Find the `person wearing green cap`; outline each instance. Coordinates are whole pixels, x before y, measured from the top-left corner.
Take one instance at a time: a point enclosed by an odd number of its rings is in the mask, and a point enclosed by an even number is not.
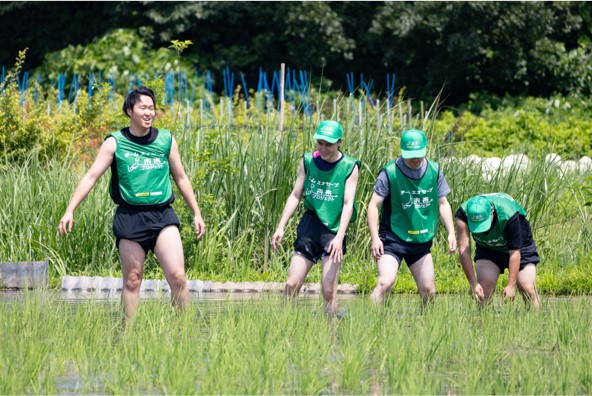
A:
[[[437,163],[426,160],[427,138],[423,131],[414,129],[403,132],[400,143],[402,155],[389,163],[379,172],[367,213],[372,246],[372,254],[377,261],[378,275],[377,284],[370,298],[376,303],[382,303],[394,285],[401,262],[405,260],[414,278],[424,304],[430,301],[436,293],[434,267],[431,252],[432,241],[436,234],[439,214],[448,233],[448,253],[452,254],[457,250],[451,208],[446,196],[450,193],[450,189]],[[383,210],[379,216],[379,207]]]
[[[513,300],[517,286],[525,302],[537,308],[541,305],[536,287],[536,266],[540,260],[525,210],[510,195],[503,193],[493,193],[476,196],[462,203],[455,215],[461,265],[470,285],[473,296],[483,305],[489,302],[494,291],[499,275],[508,269],[508,283],[502,294],[503,301]],[[475,257],[476,276],[473,267],[469,233],[476,242]]]
[[[343,257],[346,251],[346,232],[348,224],[356,219],[357,209],[355,198],[360,161],[340,152],[343,135],[343,127],[336,121],[322,121],[313,137],[316,141],[316,151],[305,154],[300,162],[298,174],[294,187],[286,203],[276,230],[271,240],[273,252],[279,247],[283,239],[285,227],[297,208],[304,195],[304,206],[306,210],[298,225],[296,239],[284,291],[284,298],[293,298],[298,294],[308,273],[314,264],[320,260],[322,264],[322,277],[321,286],[326,312],[332,314],[337,312],[337,289],[338,277]]]

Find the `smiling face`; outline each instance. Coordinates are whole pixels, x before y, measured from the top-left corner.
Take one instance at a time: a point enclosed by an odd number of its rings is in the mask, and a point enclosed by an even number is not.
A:
[[[329,162],[333,162],[339,159],[340,154],[339,152],[339,148],[342,142],[341,140],[335,143],[330,143],[326,141],[322,140],[317,140],[317,150],[324,161]]]
[[[132,109],[128,109],[127,113],[130,118],[131,123],[130,127],[134,134],[144,135],[148,133],[155,117],[155,108],[154,103],[151,97],[146,95],[141,95],[138,100],[134,105]]]

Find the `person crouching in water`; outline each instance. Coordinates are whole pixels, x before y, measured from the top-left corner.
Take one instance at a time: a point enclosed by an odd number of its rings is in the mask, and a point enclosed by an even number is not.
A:
[[[460,261],[474,297],[483,306],[489,302],[494,291],[499,275],[508,269],[508,283],[503,290],[502,297],[504,302],[514,300],[517,285],[525,302],[536,308],[541,307],[536,285],[536,266],[540,260],[525,209],[506,193],[490,193],[476,196],[462,203],[455,215],[459,246]],[[469,233],[476,242],[475,258],[476,276],[471,257]]]
[[[105,139],[94,162],[77,186],[59,224],[59,233],[63,235],[71,232],[74,221],[74,211],[85,198],[105,171],[111,167],[110,195],[118,206],[115,214],[113,228],[121,261],[123,280],[122,299],[125,319],[134,316],[140,297],[140,288],[147,253],[152,250],[158,259],[170,288],[173,306],[183,308],[189,303],[189,296],[184,267],[184,257],[179,228],[180,222],[171,205],[174,199],[170,176],[172,176],[181,194],[193,213],[193,224],[198,239],[203,236],[206,228],[199,209],[191,183],[183,168],[176,141],[168,130],[154,128],[156,102],[154,92],[147,87],[141,86],[131,91],[124,100],[123,111],[130,120],[130,126],[109,134]]]
[[[284,299],[295,297],[299,292],[309,271],[316,262],[322,260],[322,293],[326,313],[333,314],[337,313],[337,295],[338,277],[343,257],[346,252],[346,232],[349,222],[355,220],[357,213],[355,198],[360,162],[340,151],[343,135],[343,127],[336,121],[322,121],[313,137],[316,141],[316,151],[305,154],[300,162],[298,174],[294,187],[286,203],[276,230],[272,238],[272,247],[274,251],[278,248],[282,241],[286,224],[296,210],[303,195],[306,210],[299,223],[287,280],[284,291]]]

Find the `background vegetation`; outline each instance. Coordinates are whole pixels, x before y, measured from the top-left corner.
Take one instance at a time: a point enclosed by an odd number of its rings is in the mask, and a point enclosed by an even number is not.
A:
[[[120,271],[111,231],[114,206],[107,195],[107,174],[77,211],[75,230],[68,238],[58,238],[56,226],[75,186],[92,161],[106,133],[128,125],[120,106],[135,72],[158,93],[159,105],[157,126],[173,130],[208,226],[207,237],[197,242],[189,227],[182,228],[188,275],[193,279],[282,281],[285,277],[299,212],[288,226],[283,250],[272,255],[269,243],[284,203],[292,187],[300,156],[315,147],[311,135],[321,119],[332,118],[343,123],[347,131],[343,151],[363,161],[357,195],[362,213],[348,231],[349,251],[340,280],[370,291],[376,279],[374,262],[370,255],[365,210],[378,170],[397,155],[400,132],[413,126],[427,131],[431,141],[429,157],[440,162],[453,191],[449,197],[453,210],[475,193],[503,191],[513,195],[528,211],[543,261],[539,271],[541,292],[562,294],[592,292],[591,270],[591,174],[567,170],[543,160],[551,151],[570,161],[592,156],[588,62],[588,3],[256,3],[135,3],[109,4],[132,21],[126,25],[101,3],[82,3],[76,14],[66,2],[60,12],[72,12],[74,31],[79,20],[105,19],[105,34],[94,25],[63,48],[47,42],[40,57],[37,32],[23,37],[33,48],[20,51],[15,64],[6,70],[0,87],[0,234],[0,261],[50,260],[54,284],[63,275],[118,275]],[[284,129],[280,133],[277,102],[263,90],[249,89],[250,102],[239,86],[233,96],[206,93],[200,83],[194,101],[164,101],[166,71],[193,72],[202,66],[218,71],[229,65],[249,73],[262,66],[276,67],[285,53],[323,78],[310,83],[307,94],[286,107]],[[23,89],[23,71],[30,62],[47,79],[56,79],[59,73],[113,73],[122,78],[117,84],[82,84],[65,99],[53,82],[35,80]],[[345,72],[390,71],[392,66],[397,73],[397,85],[388,99],[377,83],[370,96],[359,84],[351,95],[335,83]],[[465,291],[466,284],[456,256],[447,256],[439,234],[433,251],[437,264],[437,284],[440,292]],[[1,19],[29,20],[58,11],[49,4],[32,2],[0,4]],[[512,154],[527,154],[531,165],[515,164],[495,171],[465,159],[470,155],[503,157]],[[195,41],[181,55],[162,43],[174,36]],[[416,290],[411,277],[404,266],[396,291]],[[189,212],[180,198],[174,204],[185,225],[190,223]],[[147,267],[147,277],[163,277],[152,256]],[[316,267],[308,280],[317,281],[320,273]],[[55,27],[49,21],[46,36],[51,37]],[[10,45],[25,45],[18,37]],[[276,30],[281,20],[286,30]]]
[[[300,209],[289,224],[283,249],[272,255],[270,240],[296,175],[297,164],[302,154],[314,148],[312,133],[321,119],[334,118],[343,123],[346,132],[343,150],[362,161],[357,195],[362,213],[348,231],[348,252],[340,281],[359,285],[361,290],[371,290],[376,280],[375,265],[370,253],[365,211],[378,170],[398,154],[399,135],[403,130],[414,127],[426,130],[431,140],[429,157],[440,162],[452,190],[449,199],[453,208],[476,193],[503,191],[512,195],[527,208],[543,260],[540,270],[540,290],[549,293],[573,293],[592,292],[591,278],[581,275],[592,267],[589,204],[591,195],[589,173],[568,172],[542,158],[550,150],[561,149],[573,154],[569,144],[557,145],[544,136],[518,137],[510,152],[504,139],[484,140],[492,133],[514,135],[521,133],[515,126],[517,116],[507,114],[510,107],[491,111],[490,117],[476,117],[467,112],[457,119],[439,112],[438,97],[430,106],[421,104],[417,112],[411,102],[400,95],[391,109],[367,105],[366,98],[318,96],[318,110],[309,115],[301,109],[287,110],[284,132],[278,130],[279,114],[274,107],[266,106],[260,93],[249,107],[238,97],[234,104],[223,98],[206,113],[200,106],[166,106],[160,109],[156,126],[170,128],[176,136],[185,166],[195,188],[208,227],[207,236],[197,242],[190,226],[182,228],[189,279],[210,279],[222,281],[283,281],[289,260]],[[0,182],[1,233],[0,261],[50,260],[53,283],[64,275],[119,275],[120,269],[111,230],[114,207],[107,193],[109,176],[105,175],[77,211],[73,233],[66,237],[57,237],[57,224],[76,185],[94,157],[103,138],[108,132],[128,125],[119,107],[123,96],[109,100],[110,87],[106,86],[90,98],[81,91],[72,103],[63,100],[59,106],[53,94],[39,89],[40,98],[33,100],[34,88],[25,93],[25,104],[15,82],[4,86],[0,104],[0,130],[4,146]],[[433,252],[438,268],[437,283],[440,292],[464,291],[466,284],[456,256],[446,256],[445,236],[438,234]],[[518,164],[490,171],[465,159],[467,153],[527,153],[531,159],[529,167],[523,168]],[[538,117],[540,101],[531,99],[527,116],[545,125],[555,122],[552,117]],[[413,292],[415,284],[404,266],[396,290]],[[174,205],[184,225],[191,224],[191,213],[179,198]],[[162,278],[162,272],[151,255],[145,276]],[[574,139],[585,139],[587,135],[573,127]],[[487,120],[468,128],[470,117]],[[318,281],[320,272],[316,267],[308,281]],[[154,89],[162,91],[162,80],[153,80]],[[475,140],[465,139],[461,133],[475,133]],[[530,120],[522,124],[527,131]]]
[[[4,38],[0,51],[0,65],[10,66],[17,52],[27,47],[31,48],[28,69],[56,72],[54,60],[60,59],[59,67],[61,72],[85,69],[86,73],[100,69],[105,72],[114,66],[135,73],[147,64],[160,63],[149,51],[168,46],[172,39],[191,40],[194,44],[184,54],[196,70],[212,70],[216,76],[215,87],[218,92],[222,90],[222,70],[228,67],[245,76],[249,86],[255,86],[258,71],[277,69],[280,63],[310,71],[316,84],[322,79],[329,89],[347,91],[345,73],[370,76],[376,81],[375,92],[385,92],[385,74],[396,73],[398,87],[407,86],[410,97],[430,101],[442,88],[447,104],[458,105],[466,102],[471,94],[485,92],[498,96],[548,96],[554,94],[590,94],[592,76],[591,49],[592,5],[587,2],[249,2],[112,2],[50,3],[34,2],[7,2],[0,4],[0,37]],[[139,43],[129,42],[130,51],[142,47],[141,62],[125,63],[122,58],[133,57],[116,45],[117,55],[82,65],[76,60],[82,47],[100,46],[104,35],[125,27],[136,32]]]

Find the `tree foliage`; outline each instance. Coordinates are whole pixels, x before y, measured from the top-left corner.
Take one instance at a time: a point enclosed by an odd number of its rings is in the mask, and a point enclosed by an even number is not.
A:
[[[154,39],[144,41],[153,50],[169,46],[172,39],[191,40],[194,44],[182,54],[197,69],[220,73],[226,67],[244,74],[252,87],[256,82],[259,68],[266,70],[277,69],[282,62],[293,68],[304,69],[335,83],[333,88],[344,89],[345,73],[354,72],[357,84],[361,73],[376,80],[376,88],[380,91],[387,73],[396,73],[398,86],[405,85],[410,95],[416,97],[432,97],[443,88],[448,103],[462,103],[473,93],[546,96],[554,93],[590,95],[592,78],[591,53],[592,6],[585,2],[209,2],[97,2],[73,3],[9,2],[0,4],[0,36],[10,38],[0,49],[0,64],[8,65],[20,49],[30,46],[29,60],[33,68],[41,65],[45,53],[77,45],[86,46],[116,28],[153,29]]]

